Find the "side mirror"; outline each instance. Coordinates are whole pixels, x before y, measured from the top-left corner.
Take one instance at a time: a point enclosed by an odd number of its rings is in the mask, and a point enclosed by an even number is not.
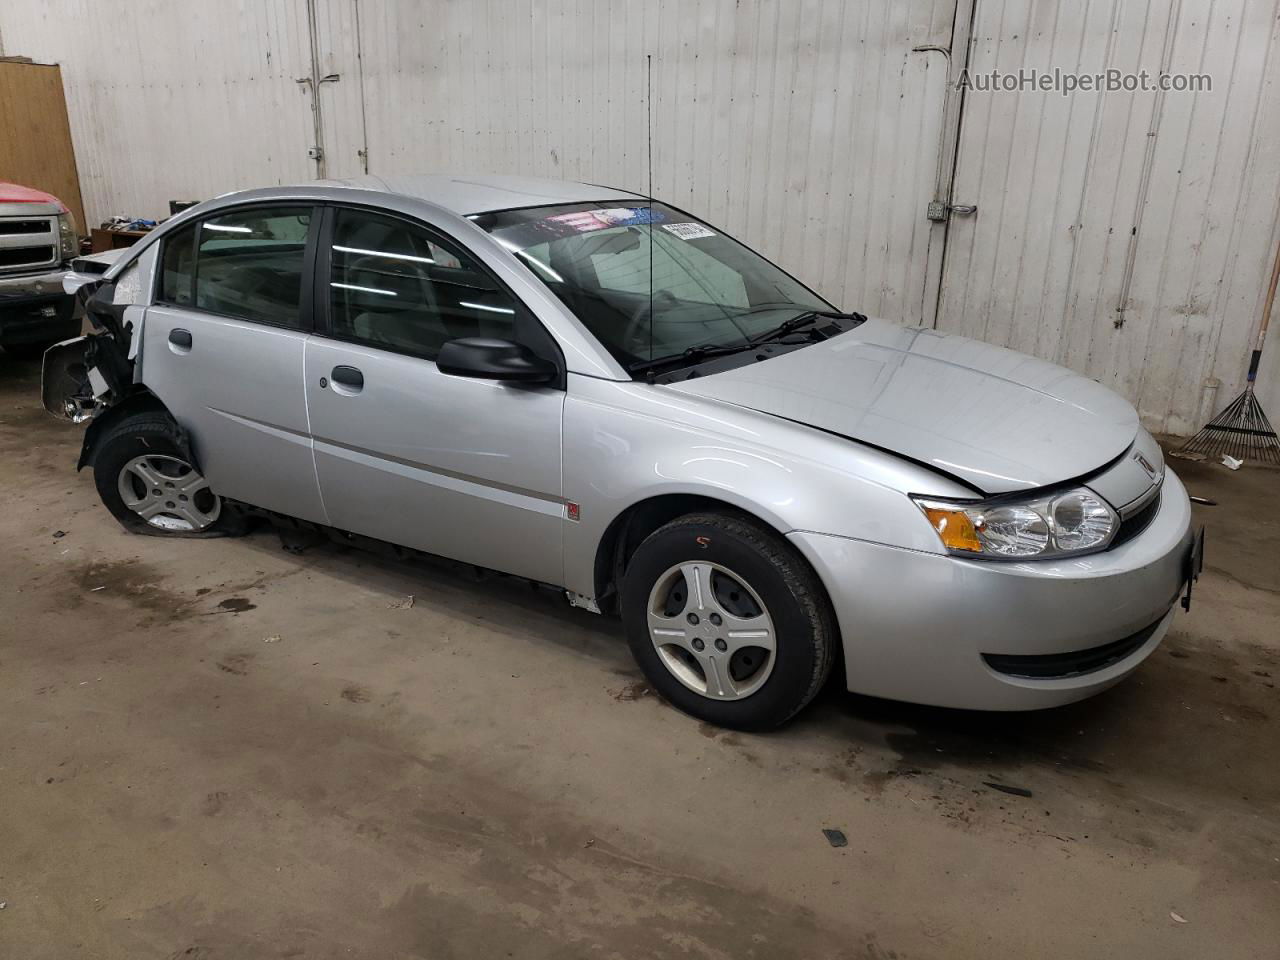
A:
[[[444,344],[436,360],[437,368],[443,373],[455,376],[523,383],[547,383],[556,379],[558,371],[554,364],[535,355],[528,347],[512,341],[492,338],[471,337],[452,340]]]

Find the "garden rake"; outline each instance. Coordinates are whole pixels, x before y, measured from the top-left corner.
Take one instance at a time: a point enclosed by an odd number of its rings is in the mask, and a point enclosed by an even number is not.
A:
[[[1255,395],[1255,382],[1264,342],[1274,306],[1280,277],[1280,250],[1278,248],[1255,348],[1252,352],[1245,390],[1182,446],[1174,455],[1199,454],[1216,460],[1228,455],[1242,461],[1259,461],[1280,465],[1280,440]]]

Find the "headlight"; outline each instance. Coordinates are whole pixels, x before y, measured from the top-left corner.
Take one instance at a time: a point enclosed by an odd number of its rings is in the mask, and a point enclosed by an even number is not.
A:
[[[950,553],[955,555],[996,559],[1038,559],[1074,555],[1102,550],[1109,544],[1119,526],[1119,518],[1113,509],[1088,489],[1079,488],[1031,498],[1003,497],[987,501],[950,501],[913,497]]]
[[[58,215],[59,241],[60,259],[68,260],[76,256],[78,252],[78,238],[73,217],[70,212],[64,212]]]

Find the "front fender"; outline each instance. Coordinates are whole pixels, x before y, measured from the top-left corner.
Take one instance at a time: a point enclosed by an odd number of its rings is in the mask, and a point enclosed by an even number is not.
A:
[[[588,598],[595,596],[595,552],[614,520],[639,502],[670,495],[690,495],[717,500],[758,518],[781,534],[808,531],[933,553],[943,552],[936,535],[907,492],[960,498],[972,493],[952,479],[884,452],[818,430],[722,402],[683,394],[660,386],[629,382],[606,381],[571,376],[564,414],[564,496],[579,506],[579,521],[565,523],[565,587]]]

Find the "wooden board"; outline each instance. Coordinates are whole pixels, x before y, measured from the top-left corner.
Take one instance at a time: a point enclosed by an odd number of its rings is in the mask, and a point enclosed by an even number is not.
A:
[[[70,132],[60,69],[55,65],[0,61],[0,179],[46,191],[60,198],[73,213],[80,233],[87,234],[89,227],[85,220],[78,173]]]

